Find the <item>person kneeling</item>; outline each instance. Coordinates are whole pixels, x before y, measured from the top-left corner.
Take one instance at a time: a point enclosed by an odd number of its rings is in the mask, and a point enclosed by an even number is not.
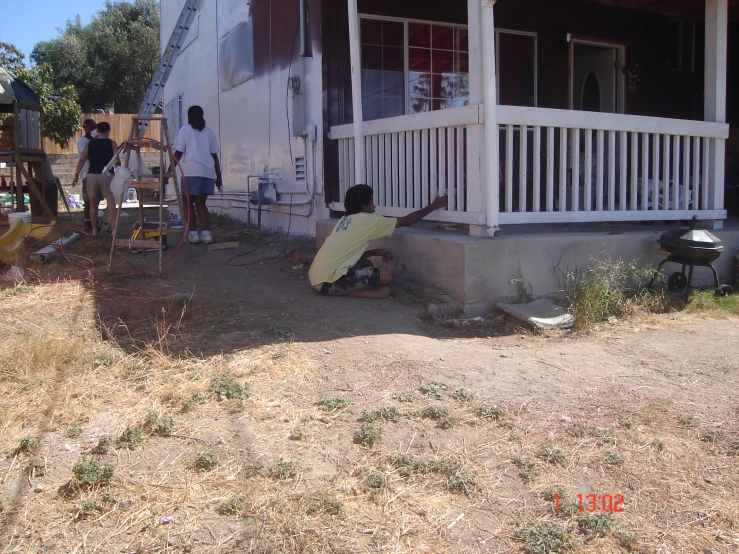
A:
[[[409,226],[417,222],[434,211],[447,205],[447,195],[439,196],[426,207],[399,218],[385,217],[374,215],[375,209],[372,188],[361,183],[347,190],[344,203],[346,215],[340,219],[320,249],[309,270],[310,285],[319,293],[334,296],[344,295],[377,298],[387,298],[391,292],[388,286],[394,278],[389,270],[376,268],[368,258],[375,256],[382,257],[385,262],[393,260],[392,252],[384,249],[366,250],[369,241],[390,236],[397,227]]]

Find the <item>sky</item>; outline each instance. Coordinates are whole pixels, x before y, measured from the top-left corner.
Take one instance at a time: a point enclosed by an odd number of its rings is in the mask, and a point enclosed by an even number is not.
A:
[[[0,0],[2,7],[0,19],[0,41],[13,44],[26,55],[26,61],[36,43],[53,39],[60,35],[58,29],[63,29],[66,25],[67,20],[73,20],[79,14],[83,24],[89,23],[93,14],[105,8],[105,0]]]

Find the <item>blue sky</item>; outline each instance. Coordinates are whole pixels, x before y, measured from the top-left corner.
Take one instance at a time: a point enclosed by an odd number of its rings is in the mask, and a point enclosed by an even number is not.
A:
[[[0,15],[0,41],[15,44],[28,58],[36,42],[47,41],[60,35],[58,29],[65,28],[67,20],[72,20],[79,14],[83,24],[89,23],[93,14],[105,8],[105,0],[2,0],[2,15]]]

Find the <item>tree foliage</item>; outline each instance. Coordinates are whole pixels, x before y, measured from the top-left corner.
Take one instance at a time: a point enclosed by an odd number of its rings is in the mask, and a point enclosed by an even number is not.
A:
[[[43,136],[48,138],[63,147],[79,128],[81,112],[76,89],[72,86],[63,86],[58,88],[54,87],[54,73],[52,67],[44,62],[27,68],[24,62],[24,55],[18,48],[11,44],[0,42],[0,65],[14,74],[32,88],[39,98],[43,112],[41,116],[42,132]]]
[[[111,105],[118,113],[136,113],[160,58],[159,25],[159,9],[157,0],[112,1],[108,0],[105,9],[97,13],[89,24],[83,26],[78,16],[74,21],[69,21],[59,37],[36,45],[30,57],[36,63],[48,63],[54,69],[54,84],[58,87],[70,85],[77,89],[82,107],[86,111]]]

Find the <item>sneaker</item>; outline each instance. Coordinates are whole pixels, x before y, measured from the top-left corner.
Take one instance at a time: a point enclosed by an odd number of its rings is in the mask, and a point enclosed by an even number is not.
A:
[[[200,243],[201,239],[199,233],[196,231],[190,231],[188,234],[188,240],[190,244]]]
[[[210,231],[202,231],[201,234],[201,238],[202,242],[208,244],[213,242],[213,238]]]

